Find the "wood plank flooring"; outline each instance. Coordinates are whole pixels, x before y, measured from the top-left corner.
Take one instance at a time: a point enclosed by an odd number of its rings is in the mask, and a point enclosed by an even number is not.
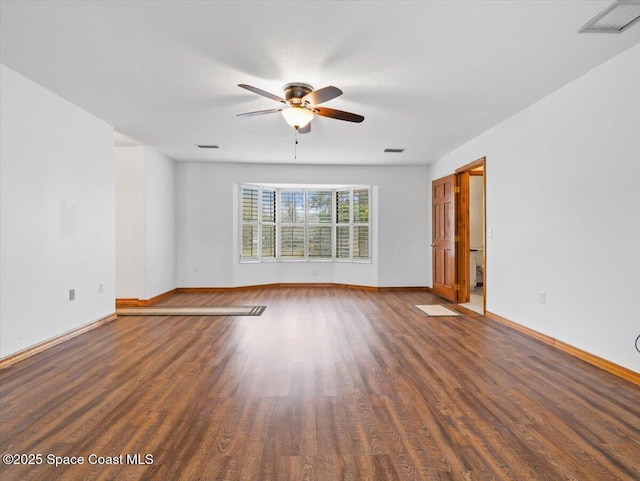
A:
[[[0,454],[42,454],[41,465],[0,465],[0,480],[316,480],[505,480],[596,481],[640,479],[640,388],[481,316],[427,317],[412,306],[439,302],[421,290],[378,292],[343,288],[261,288],[212,294],[176,294],[158,305],[201,306],[267,305],[261,317],[123,317],[0,371]],[[82,456],[84,465],[50,465],[48,454],[61,457]],[[140,464],[127,464],[127,455],[140,454]],[[112,465],[92,463],[121,460],[126,464]]]

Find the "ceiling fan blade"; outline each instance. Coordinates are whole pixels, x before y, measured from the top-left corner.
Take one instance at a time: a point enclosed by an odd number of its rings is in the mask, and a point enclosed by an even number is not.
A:
[[[245,89],[257,94],[271,99],[285,104],[287,103],[286,100],[276,95],[255,87],[245,84],[238,84],[238,86]]]
[[[328,86],[323,88],[313,91],[306,95],[301,99],[303,104],[307,103],[313,106],[321,104],[339,96],[343,93],[341,90],[336,87],[332,86]]]
[[[238,117],[243,116],[254,116],[267,114],[279,112],[283,109],[270,109],[266,110],[254,111],[245,113],[237,114]]]
[[[313,108],[313,112],[321,116],[347,121],[359,123],[364,120],[364,116],[348,112],[322,107]]]
[[[311,129],[311,123],[309,122],[306,126],[298,128],[297,131],[298,133],[303,134],[310,133]]]

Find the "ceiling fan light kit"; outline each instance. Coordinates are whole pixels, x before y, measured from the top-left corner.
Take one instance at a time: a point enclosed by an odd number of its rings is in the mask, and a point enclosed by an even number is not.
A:
[[[364,117],[358,114],[322,107],[316,107],[320,104],[342,95],[343,91],[333,86],[328,86],[314,91],[312,86],[302,83],[290,83],[283,86],[284,98],[258,88],[245,84],[238,84],[238,86],[257,94],[284,104],[286,107],[237,114],[240,116],[254,116],[280,112],[290,126],[300,133],[310,133],[310,123],[315,115],[358,123],[363,121]]]
[[[281,113],[284,118],[289,125],[297,130],[302,127],[304,127],[315,117],[312,111],[308,109],[300,107],[290,107],[288,108],[282,109]]]

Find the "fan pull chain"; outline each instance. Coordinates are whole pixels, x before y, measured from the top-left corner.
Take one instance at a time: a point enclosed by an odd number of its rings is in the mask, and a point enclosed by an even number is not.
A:
[[[295,138],[294,149],[294,160],[297,160],[297,153],[298,137],[297,139],[298,132],[296,128],[295,130],[295,135],[294,140]]]

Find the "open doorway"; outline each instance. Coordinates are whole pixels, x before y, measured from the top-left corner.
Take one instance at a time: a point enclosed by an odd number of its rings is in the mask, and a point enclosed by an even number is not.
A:
[[[481,158],[456,170],[457,182],[459,189],[459,199],[457,211],[457,271],[459,290],[458,301],[461,306],[481,314],[485,314],[486,294],[486,282],[485,199],[486,173],[485,158]]]

